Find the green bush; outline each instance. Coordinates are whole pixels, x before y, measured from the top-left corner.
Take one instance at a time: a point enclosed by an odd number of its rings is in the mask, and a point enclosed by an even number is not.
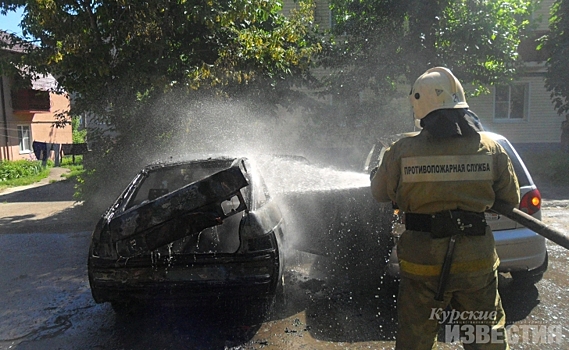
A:
[[[549,150],[547,151],[536,152],[526,151],[520,154],[530,173],[536,182],[541,182],[556,185],[569,186],[569,154],[559,150]]]
[[[80,117],[75,116],[77,117],[72,117],[72,139],[73,143],[85,143],[86,141],[87,130],[85,129],[79,130],[80,124]]]
[[[61,158],[60,166],[68,168],[80,166],[82,167],[83,161],[83,155],[78,155],[74,156],[75,162],[73,162],[73,157],[71,156],[67,156],[67,155]]]
[[[16,179],[35,176],[41,173],[43,169],[40,161],[18,160],[20,161],[0,161],[0,182],[3,182]]]

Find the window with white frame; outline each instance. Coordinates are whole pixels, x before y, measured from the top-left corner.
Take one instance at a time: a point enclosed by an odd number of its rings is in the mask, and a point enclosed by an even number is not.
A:
[[[529,83],[518,83],[506,86],[495,86],[494,103],[494,120],[528,120],[529,98]]]
[[[30,153],[31,151],[31,135],[30,126],[28,125],[17,125],[18,133],[20,153]]]

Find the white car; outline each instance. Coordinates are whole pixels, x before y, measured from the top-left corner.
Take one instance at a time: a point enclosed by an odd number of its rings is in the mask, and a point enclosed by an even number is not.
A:
[[[521,283],[536,283],[541,279],[548,266],[548,257],[545,238],[520,224],[490,210],[486,212],[486,219],[494,234],[497,252],[500,259],[499,272],[505,273],[509,272],[514,280]],[[521,158],[507,139],[500,135],[488,132],[483,132],[499,143],[508,154],[511,160],[519,182],[521,199],[519,209],[541,221],[541,195]],[[399,276],[399,265],[397,257],[396,244],[399,237],[405,229],[404,222],[404,216],[398,210],[394,210],[393,223],[391,232],[394,244],[386,268],[387,275],[395,277]],[[382,145],[374,146],[367,157],[364,170],[369,172],[380,164],[384,153],[387,147],[400,138],[414,136],[419,132],[411,132],[392,136],[382,141]]]

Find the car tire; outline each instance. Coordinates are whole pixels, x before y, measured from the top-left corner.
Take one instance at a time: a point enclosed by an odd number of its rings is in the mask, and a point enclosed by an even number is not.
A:
[[[286,282],[285,274],[283,274],[283,275],[277,286],[277,288],[275,294],[275,302],[274,307],[280,310],[286,310],[287,304],[286,285],[285,280]]]
[[[542,265],[535,269],[527,271],[514,271],[510,272],[511,277],[515,283],[523,285],[532,285],[537,283],[542,280],[543,276],[546,271],[548,267],[548,256],[547,252],[546,252],[544,261]]]
[[[393,246],[393,240],[391,236],[391,216],[389,212],[374,213],[375,218],[358,217],[356,213],[348,219],[343,220],[348,223],[338,235],[339,239],[338,250],[332,258],[333,266],[331,270],[335,272],[337,277],[341,280],[345,280],[351,283],[364,284],[380,279],[381,273],[387,264],[391,250]]]
[[[392,298],[394,302],[396,301],[398,294],[400,279],[397,277],[392,276],[387,273],[384,273],[381,279],[380,288],[385,298]]]
[[[118,316],[127,317],[133,316],[138,313],[139,313],[141,309],[141,305],[138,303],[131,300],[126,300],[124,301],[111,301],[111,306],[112,308]]]

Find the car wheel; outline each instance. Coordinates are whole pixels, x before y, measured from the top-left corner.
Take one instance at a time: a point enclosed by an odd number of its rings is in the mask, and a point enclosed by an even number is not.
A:
[[[392,276],[387,273],[384,273],[381,279],[380,288],[385,298],[391,298],[395,302],[398,294],[400,278]]]
[[[381,277],[381,272],[387,264],[391,250],[393,246],[393,240],[391,236],[391,224],[390,217],[383,215],[372,225],[358,226],[357,222],[367,222],[367,220],[359,220],[354,222],[355,225],[340,233],[341,240],[337,254],[332,261],[336,263],[335,270],[339,275],[338,277],[357,282],[376,280]]]
[[[141,309],[141,305],[138,303],[131,300],[122,300],[120,301],[111,301],[111,306],[117,315],[124,316],[132,316],[138,313]]]
[[[286,310],[287,304],[286,286],[285,281],[286,281],[284,273],[277,287],[275,294],[274,302],[274,306],[273,306],[276,311],[279,311]]]
[[[526,285],[534,284],[542,280],[543,276],[546,271],[548,267],[548,255],[546,251],[544,263],[539,267],[535,269],[527,271],[514,271],[510,272],[511,275],[514,282],[519,284]]]

